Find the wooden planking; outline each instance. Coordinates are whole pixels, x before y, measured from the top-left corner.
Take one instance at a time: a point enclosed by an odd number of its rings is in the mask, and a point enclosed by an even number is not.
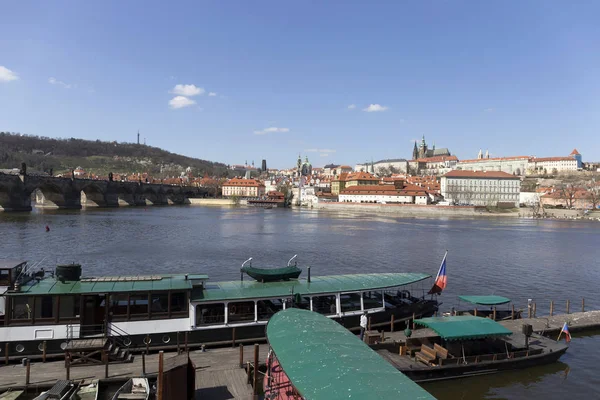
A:
[[[107,338],[99,338],[95,339],[84,339],[70,340],[67,344],[65,350],[87,350],[102,349],[106,346],[107,342]]]

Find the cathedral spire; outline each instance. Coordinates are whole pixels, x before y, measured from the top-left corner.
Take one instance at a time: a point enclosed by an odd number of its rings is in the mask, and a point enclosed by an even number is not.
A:
[[[413,150],[412,159],[414,160],[418,159],[419,152],[418,154],[417,140],[414,141],[414,146]]]

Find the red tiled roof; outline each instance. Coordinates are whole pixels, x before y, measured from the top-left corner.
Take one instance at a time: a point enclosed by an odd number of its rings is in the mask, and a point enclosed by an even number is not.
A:
[[[349,173],[340,173],[336,178],[332,180],[332,182],[341,181],[346,181],[347,177]]]
[[[557,161],[572,161],[576,162],[576,160],[574,158],[570,157],[546,157],[542,158],[533,158],[532,161],[537,162]]]
[[[465,163],[493,161],[511,161],[524,160],[528,160],[533,157],[529,156],[514,156],[510,157],[499,157],[493,158],[471,159],[459,161],[462,163]]]
[[[254,179],[233,178],[223,184],[223,186],[249,187],[259,187],[264,186],[261,182]]]
[[[444,177],[459,178],[487,178],[510,179],[520,179],[519,177],[505,172],[499,171],[478,171],[458,170],[454,170],[445,174]]]
[[[352,169],[352,167],[347,165],[343,165],[338,168],[342,169]]]
[[[347,181],[354,180],[364,180],[379,181],[379,178],[378,178],[371,174],[367,172],[355,172],[353,173],[349,173],[346,178]]]
[[[576,155],[580,155],[580,154],[576,148],[570,153],[570,156]]]

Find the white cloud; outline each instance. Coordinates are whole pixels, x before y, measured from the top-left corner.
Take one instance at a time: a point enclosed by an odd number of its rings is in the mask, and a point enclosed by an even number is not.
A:
[[[212,97],[217,96],[217,93],[215,92],[210,92],[209,91],[208,96]]]
[[[322,157],[326,157],[330,155],[327,153],[321,153],[320,156]]]
[[[190,97],[203,94],[205,93],[205,88],[198,87],[193,84],[178,84],[169,92],[171,93],[180,96]]]
[[[347,106],[348,107],[346,108],[351,110],[356,108],[356,105],[355,104],[351,104]]]
[[[370,104],[369,106],[363,109],[363,111],[368,112],[382,112],[388,110],[388,107],[379,105],[380,104]]]
[[[262,135],[270,133],[286,133],[290,131],[290,129],[288,128],[270,127],[262,130],[258,130],[254,131],[254,134],[258,135]]]
[[[184,96],[176,96],[169,101],[169,105],[171,109],[178,109],[194,105],[196,102]]]
[[[0,82],[8,82],[12,81],[17,80],[19,79],[18,75],[13,71],[1,65],[0,66]]]
[[[333,149],[322,149],[312,148],[310,149],[305,149],[305,152],[310,152],[327,153],[334,153],[337,151]]]
[[[48,80],[49,83],[53,85],[58,85],[63,87],[66,89],[71,89],[73,86],[70,84],[65,83],[64,81],[58,80],[56,78],[52,77],[51,76]]]
[[[484,109],[484,112],[488,112],[487,113],[495,111],[495,109],[493,108],[488,108]]]

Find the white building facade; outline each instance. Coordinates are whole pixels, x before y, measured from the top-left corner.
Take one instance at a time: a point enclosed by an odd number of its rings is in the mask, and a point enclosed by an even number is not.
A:
[[[529,162],[529,170],[534,173],[555,173],[569,171],[578,171],[578,159],[571,157],[548,157],[546,158],[532,158]]]
[[[506,206],[519,207],[521,180],[519,177],[502,171],[464,171],[456,170],[448,173],[441,178],[441,193],[445,200],[458,205],[493,206]]]
[[[339,195],[339,202],[366,203],[395,204],[421,204],[425,205],[430,203],[430,198],[427,191],[399,190],[390,185],[366,185],[362,186],[351,186],[341,191]]]
[[[514,157],[486,158],[466,160],[459,161],[455,166],[457,170],[480,171],[498,171],[521,176],[526,174],[528,172],[530,156],[516,156]]]

